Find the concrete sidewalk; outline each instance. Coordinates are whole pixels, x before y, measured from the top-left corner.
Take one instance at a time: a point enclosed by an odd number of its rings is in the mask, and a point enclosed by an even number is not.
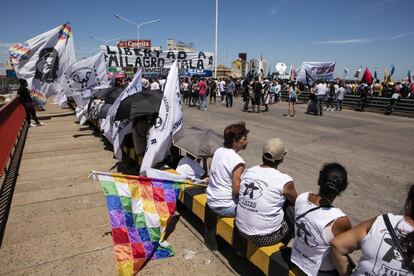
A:
[[[100,189],[99,184],[88,179],[89,170],[108,171],[116,164],[112,152],[104,149],[104,145],[100,138],[95,136],[89,127],[76,124],[73,110],[63,109],[49,103],[45,112],[38,112],[39,117],[46,126],[30,128],[28,134],[2,247],[0,249],[0,275],[116,275],[116,271],[109,220],[103,194]],[[185,221],[179,220],[168,240],[173,246],[176,252],[176,256],[168,259],[150,262],[141,272],[146,275],[174,274],[187,275],[230,275],[234,272],[214,253],[206,249],[197,233]],[[186,248],[197,253],[193,259],[185,260],[181,254]],[[203,264],[206,259],[212,260],[210,264]]]

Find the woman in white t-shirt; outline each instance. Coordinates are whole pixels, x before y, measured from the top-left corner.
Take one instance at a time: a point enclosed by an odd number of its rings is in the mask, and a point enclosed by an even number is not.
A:
[[[210,168],[209,182],[206,193],[207,195],[207,204],[217,215],[225,217],[235,217],[240,185],[240,178],[245,168],[245,161],[237,153],[241,150],[246,149],[248,141],[247,140],[247,135],[249,131],[245,126],[244,122],[237,123],[227,126],[224,131],[224,142],[223,146],[215,151]]]
[[[379,216],[366,221],[335,238],[332,243],[331,257],[341,275],[373,275],[414,275],[414,265],[413,261],[414,253],[414,185],[412,185],[409,192],[405,203],[404,214],[400,215],[387,214],[390,224],[390,230],[394,232],[395,237],[398,241],[400,248],[396,245],[388,228],[386,225],[384,216]],[[361,248],[362,255],[354,272],[351,271],[352,267],[349,263],[347,255]]]
[[[336,197],[345,190],[348,184],[347,179],[347,173],[344,167],[337,163],[330,163],[324,165],[320,172],[318,181],[319,189],[318,195],[310,192],[299,195],[295,202],[295,236],[292,250],[291,261],[297,265],[306,275],[337,275],[336,269],[330,258],[329,254],[331,242],[335,237],[351,228],[351,224],[349,218],[338,208],[334,208],[332,204]]]
[[[236,219],[236,225],[241,235],[258,247],[273,245],[283,240],[284,243],[288,243],[290,228],[286,219],[284,209],[287,198],[293,205],[297,196],[293,181],[289,175],[281,173],[277,168],[282,163],[287,152],[287,150],[283,142],[280,138],[273,138],[266,142],[263,148],[262,159],[263,163],[246,170],[242,176]]]

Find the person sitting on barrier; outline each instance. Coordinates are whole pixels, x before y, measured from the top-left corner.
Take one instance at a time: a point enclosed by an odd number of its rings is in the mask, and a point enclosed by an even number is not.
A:
[[[205,171],[200,164],[195,159],[195,157],[188,153],[187,154],[187,155],[181,158],[177,166],[176,170],[179,174],[184,176],[190,179],[202,179],[207,176],[206,175]]]
[[[20,86],[18,90],[19,99],[23,106],[25,110],[26,114],[26,119],[30,127],[35,127],[38,125],[43,126],[44,124],[39,121],[36,112],[34,105],[34,103],[29,91],[27,81],[24,79],[19,79],[19,82]],[[33,119],[34,120],[36,124],[31,123],[31,119]]]
[[[273,245],[281,241],[287,244],[290,239],[292,231],[293,209],[290,220],[286,218],[286,214],[283,206],[287,206],[286,199],[293,205],[296,199],[297,195],[292,178],[288,175],[282,173],[278,170],[278,166],[282,163],[287,152],[284,142],[279,138],[272,138],[266,142],[263,148],[262,159],[262,164],[253,167],[246,170],[241,179],[239,201],[237,206],[236,225],[241,235],[258,247]]]
[[[332,204],[336,197],[347,188],[348,183],[347,178],[347,173],[344,167],[337,163],[330,163],[324,165],[320,172],[318,181],[319,189],[319,194],[314,194],[310,192],[300,194],[297,198],[295,204],[295,236],[292,250],[291,261],[297,265],[302,271],[308,275],[337,275],[336,269],[329,256],[330,244],[335,237],[351,228],[351,224],[349,218],[338,208],[334,208]]]
[[[389,101],[389,103],[386,110],[385,115],[391,115],[394,111],[398,101],[400,101],[401,97],[401,95],[400,91],[394,88],[393,89],[393,93]]]
[[[360,249],[362,250],[362,255],[356,268],[353,275],[414,275],[414,265],[413,261],[414,253],[414,185],[411,185],[405,204],[403,215],[388,214],[379,216],[366,221],[335,238],[332,243],[331,257],[341,275],[350,275],[352,267],[347,256],[354,251]]]
[[[236,213],[236,208],[238,200],[240,186],[241,176],[245,168],[245,161],[238,155],[238,151],[246,149],[248,143],[247,136],[249,132],[243,121],[238,123],[227,126],[224,131],[224,142],[223,147],[221,147],[215,151],[212,160],[209,178],[209,182],[206,193],[207,195],[207,204],[217,215],[225,217],[235,217]]]

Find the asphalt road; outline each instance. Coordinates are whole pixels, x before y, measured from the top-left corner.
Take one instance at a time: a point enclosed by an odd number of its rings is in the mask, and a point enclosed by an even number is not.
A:
[[[414,133],[414,119],[366,112],[362,113],[349,110],[330,112],[325,111],[323,117],[304,114],[306,106],[302,105],[297,106],[296,117],[292,118],[283,116],[287,111],[287,103],[271,104],[269,112],[259,114],[243,112],[241,110],[242,103],[240,98],[236,98],[233,108],[226,108],[223,103],[209,104],[206,111],[201,111],[194,107],[184,107],[184,127],[199,126],[213,129],[222,134],[227,125],[241,120],[245,121],[250,132],[248,136],[249,143],[246,150],[239,153],[250,167],[260,163],[262,147],[266,140],[273,137],[281,137],[287,145],[288,153],[284,162],[279,168],[283,172],[292,176],[298,192],[318,191],[317,182],[319,171],[323,164],[329,162],[338,162],[346,167],[348,173],[349,185],[346,191],[334,201],[334,205],[341,208],[351,218],[353,225],[377,215],[387,212],[398,212],[403,207],[409,184],[414,184],[414,173],[412,167],[414,163],[414,147],[412,141]]]

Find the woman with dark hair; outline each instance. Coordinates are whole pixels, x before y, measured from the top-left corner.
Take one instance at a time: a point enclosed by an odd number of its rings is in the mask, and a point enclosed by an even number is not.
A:
[[[335,237],[351,228],[351,224],[349,218],[338,208],[334,208],[332,204],[336,197],[347,188],[348,183],[347,178],[347,173],[344,167],[337,163],[330,163],[324,165],[320,172],[318,181],[319,189],[318,195],[310,192],[299,195],[295,202],[295,238],[293,243],[291,260],[307,275],[338,275],[334,265],[330,259],[329,253],[331,242]]]
[[[20,86],[18,90],[19,99],[25,109],[26,115],[26,119],[30,127],[35,127],[39,125],[43,126],[44,124],[39,121],[37,117],[35,108],[34,107],[34,103],[29,91],[27,81],[24,79],[19,79],[19,82]],[[33,119],[34,120],[36,124],[31,123],[31,119]]]
[[[337,268],[340,275],[373,275],[414,275],[414,266],[413,262],[414,252],[414,184],[410,189],[405,203],[404,214],[398,215],[388,214],[379,216],[366,221],[337,237],[332,243],[331,257]],[[361,248],[362,254],[356,270],[352,273],[348,260],[347,255],[352,252]]]
[[[240,188],[241,176],[245,168],[245,161],[238,155],[238,151],[246,149],[248,141],[247,140],[247,135],[249,131],[245,126],[245,122],[241,122],[227,126],[224,131],[224,146],[216,150],[213,156],[210,172],[209,181],[206,192],[207,196],[207,204],[217,215],[225,217],[235,217],[238,198]]]

